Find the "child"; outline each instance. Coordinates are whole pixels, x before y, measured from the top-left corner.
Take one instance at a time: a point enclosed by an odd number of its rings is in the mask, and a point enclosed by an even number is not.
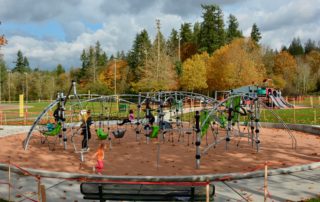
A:
[[[129,111],[129,119],[131,123],[134,121],[134,113],[132,109]]]
[[[95,168],[95,169],[100,176],[102,171],[102,170],[104,166],[103,162],[104,158],[104,154],[105,144],[103,143],[101,143],[97,151],[93,156],[93,158],[96,158],[97,159],[97,163],[94,168]]]

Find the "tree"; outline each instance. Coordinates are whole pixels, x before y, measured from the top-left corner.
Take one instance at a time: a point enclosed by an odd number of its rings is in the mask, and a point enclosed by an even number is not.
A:
[[[181,25],[180,32],[180,40],[181,44],[188,43],[192,41],[192,36],[193,36],[191,28],[191,24],[189,23],[184,23]]]
[[[23,60],[24,66],[25,71],[30,72],[31,71],[29,62],[26,56],[25,56]]]
[[[289,52],[283,51],[281,52],[275,56],[274,61],[274,66],[273,73],[275,77],[273,80],[276,87],[283,89],[288,92],[292,92],[292,89],[294,89],[294,82],[296,78],[297,74],[297,64],[293,56],[288,53]]]
[[[314,50],[317,50],[316,42],[314,40],[308,39],[306,43],[305,44],[304,48],[305,54],[307,54]]]
[[[26,71],[23,54],[21,50],[20,49],[17,53],[17,59],[15,63],[16,63],[16,65],[13,69],[13,72],[17,72],[22,73]]]
[[[200,45],[200,51],[206,51],[210,54],[225,44],[225,35],[224,26],[223,15],[222,11],[218,5],[202,5],[203,13],[203,22],[201,23],[200,38],[199,47]]]
[[[195,22],[193,28],[193,33],[192,42],[198,46],[199,42],[199,38],[201,29],[201,24],[199,22]]]
[[[58,64],[56,68],[56,75],[58,76],[62,74],[63,73],[65,73],[65,70],[61,64]]]
[[[132,82],[132,86],[135,91],[151,91],[168,90],[172,90],[177,89],[177,75],[174,66],[170,57],[166,54],[165,45],[165,40],[161,32],[159,31],[153,44],[147,59],[146,62],[145,69],[141,66],[139,69],[141,73],[141,79],[136,82]]]
[[[314,50],[312,51],[306,55],[306,59],[307,63],[310,67],[310,75],[312,75],[310,80],[311,80],[310,82],[314,83],[315,87],[314,91],[320,91],[320,52]]]
[[[132,48],[129,53],[128,60],[129,67],[134,69],[137,68],[139,66],[143,66],[144,60],[145,62],[146,55],[149,50],[151,46],[151,44],[148,33],[146,30],[142,30],[138,35],[137,33],[135,40],[134,40]]]
[[[299,55],[303,55],[304,54],[303,45],[302,47],[301,42],[299,38],[299,37],[297,38],[293,38],[293,39],[288,49],[288,51],[291,55],[295,56]]]
[[[127,62],[123,60],[112,60],[106,68],[100,73],[99,77],[99,81],[103,83],[106,88],[107,86],[108,91],[114,92],[116,86],[116,94],[120,94],[126,91],[126,90],[129,86],[128,80],[129,80],[128,76],[129,68]],[[115,78],[116,75],[116,80]]]
[[[179,42],[179,38],[177,30],[173,29],[172,30],[170,34],[170,36],[167,42],[167,48],[168,52],[167,50],[168,55],[174,58],[178,59],[178,50]]]
[[[248,85],[261,82],[265,76],[265,71],[262,59],[260,48],[253,41],[245,39],[240,38],[234,40],[229,44],[224,46],[219,49],[208,59],[207,70],[207,83],[210,91],[217,90],[222,90],[233,89],[241,86]]]
[[[234,38],[238,38],[243,37],[242,34],[242,33],[239,29],[239,24],[236,17],[234,15],[230,14],[228,20],[228,26],[226,34],[226,39],[227,43],[230,43]]]
[[[206,63],[205,58],[209,57],[207,53],[206,52],[201,55],[197,54],[186,60],[183,64],[182,68],[182,72],[180,80],[180,84],[183,89],[190,91],[205,89],[208,87],[207,84],[206,79],[207,81],[206,75],[207,77],[206,68]]]
[[[252,27],[251,34],[251,36],[250,34],[252,40],[253,40],[257,45],[262,37],[261,36],[261,34],[257,25],[256,24],[255,22]]]

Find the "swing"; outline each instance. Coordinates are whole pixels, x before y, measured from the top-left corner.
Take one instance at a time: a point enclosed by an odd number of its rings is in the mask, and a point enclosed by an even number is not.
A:
[[[40,132],[43,136],[42,135],[40,140],[42,145],[43,144],[46,142],[48,143],[49,150],[52,150],[53,152],[56,142],[58,136],[56,135],[60,134],[62,127],[61,121],[60,123],[59,121],[54,129],[53,127],[50,131],[49,129],[44,131],[40,131]],[[55,137],[55,141],[54,142],[50,142],[48,138],[49,137]],[[54,147],[49,147],[52,145]]]
[[[118,129],[114,131],[112,131],[112,133],[114,136],[114,137],[118,139],[123,138],[126,131],[125,129]]]
[[[98,128],[96,131],[97,135],[99,140],[106,140],[107,139],[109,135],[107,131],[107,133],[104,132],[102,128]]]
[[[157,138],[158,137],[158,133],[160,128],[158,125],[153,125],[155,126],[151,126],[152,131],[150,135],[150,138]]]

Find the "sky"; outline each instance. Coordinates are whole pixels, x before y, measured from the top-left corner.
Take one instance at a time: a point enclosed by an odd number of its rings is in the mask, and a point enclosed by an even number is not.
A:
[[[5,34],[8,44],[0,49],[8,66],[13,68],[17,53],[19,49],[29,59],[30,67],[44,69],[53,69],[60,63],[67,69],[81,66],[80,56],[83,49],[88,49],[90,45],[94,45],[96,41],[100,41],[102,48],[108,56],[122,50],[126,52],[132,48],[132,44],[137,33],[144,29],[148,31],[150,38],[154,39],[156,31],[155,19],[160,19],[161,25],[161,31],[167,38],[174,27],[178,31],[182,23],[190,23],[201,22],[202,11],[201,4],[218,4],[222,9],[226,25],[228,14],[233,14],[238,19],[240,28],[245,36],[250,36],[252,25],[256,23],[262,34],[261,44],[274,49],[279,49],[284,45],[288,46],[294,37],[299,37],[303,43],[309,38],[316,41],[320,41],[320,0],[197,0],[54,0],[0,0],[0,35]]]

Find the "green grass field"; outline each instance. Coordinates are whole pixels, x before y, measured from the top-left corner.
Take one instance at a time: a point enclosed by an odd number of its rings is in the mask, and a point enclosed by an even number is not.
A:
[[[274,109],[273,112],[280,116],[283,121],[287,123],[300,124],[307,124],[316,125],[320,124],[320,105],[316,105],[315,98],[314,96],[313,100],[314,108],[290,109]],[[83,104],[82,107],[76,107],[77,109],[75,113],[78,113],[82,109],[91,109],[93,115],[97,116],[101,113],[105,115],[111,113],[111,117],[119,117],[123,118],[128,116],[128,110],[133,109],[137,117],[137,105],[127,105],[127,110],[120,113],[116,104],[117,103],[108,103],[103,105],[99,102],[89,102]],[[27,124],[31,124],[35,119],[51,102],[30,102],[26,105],[30,107],[28,107],[28,117]],[[2,110],[2,120],[3,124],[10,124],[10,120],[14,120],[11,124],[26,124],[26,121],[22,120],[25,118],[19,118],[19,109]],[[260,122],[280,122],[273,114],[270,110],[266,109],[261,109]],[[183,116],[183,120],[186,121],[193,120],[194,113],[185,113]],[[300,106],[310,104],[310,98],[306,98],[299,103]],[[70,107],[70,101],[66,107],[69,114],[71,109],[75,109]],[[49,117],[52,113],[53,109],[49,113]],[[143,111],[141,117],[145,115]],[[157,114],[155,110],[154,115]],[[158,106],[152,106],[156,108]],[[16,103],[16,104],[18,108],[18,104]]]

